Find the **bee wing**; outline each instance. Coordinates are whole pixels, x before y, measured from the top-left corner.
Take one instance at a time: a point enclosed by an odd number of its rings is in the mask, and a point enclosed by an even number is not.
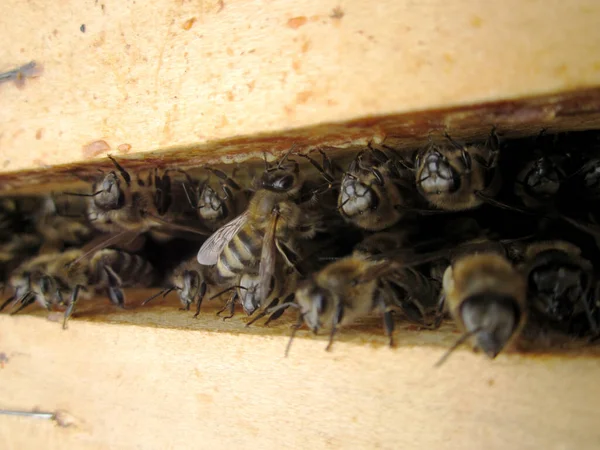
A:
[[[209,266],[217,263],[219,256],[230,241],[247,222],[249,216],[247,211],[246,211],[214,232],[204,243],[201,247],[197,256],[197,260],[200,264]]]
[[[270,287],[271,279],[275,270],[276,257],[277,253],[276,236],[276,228],[279,215],[275,214],[272,219],[270,225],[267,229],[263,241],[259,270],[259,277],[256,294],[258,299],[262,302],[268,296],[268,292]]]

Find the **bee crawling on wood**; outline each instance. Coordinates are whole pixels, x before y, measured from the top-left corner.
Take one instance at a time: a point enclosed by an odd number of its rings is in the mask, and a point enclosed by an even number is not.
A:
[[[297,169],[298,165],[293,160],[291,166],[280,161],[276,166],[268,166],[260,179],[261,188],[252,197],[245,212],[220,228],[204,242],[198,253],[197,259],[200,264],[209,266],[216,265],[216,270],[219,280],[236,280],[244,273],[247,277],[258,276],[258,284],[254,287],[255,303],[260,304],[268,297],[269,287],[272,281],[278,259],[288,267],[296,269],[296,263],[299,257],[296,241],[300,239],[312,239],[321,228],[321,219],[318,211],[297,204],[294,198],[301,188],[300,173]],[[288,153],[281,159],[289,163]]]
[[[112,303],[123,308],[126,302],[122,288],[131,287],[148,287],[154,282],[156,275],[150,263],[140,256],[117,250],[106,249],[95,252],[86,264],[72,264],[73,261],[79,259],[84,252],[80,249],[72,249],[61,253],[40,255],[24,262],[11,274],[10,283],[14,294],[1,305],[0,310],[4,309],[10,302],[21,304],[12,314],[17,313],[35,302],[49,310],[56,306],[66,305],[63,324],[63,328],[67,328],[67,322],[73,312],[80,297],[90,297],[89,288],[99,291],[105,291]]]
[[[331,349],[334,337],[339,327],[347,326],[360,318],[374,313],[382,316],[385,331],[393,346],[394,313],[402,313],[409,319],[426,328],[435,326],[427,322],[427,310],[424,303],[434,304],[439,291],[431,281],[408,266],[426,263],[432,255],[414,255],[413,259],[406,258],[402,262],[385,259],[371,259],[383,248],[389,250],[390,246],[398,245],[398,236],[391,233],[377,233],[369,238],[351,255],[332,262],[300,284],[296,290],[294,301],[272,308],[269,312],[276,315],[283,308],[292,307],[298,309],[299,317],[294,331],[304,323],[316,334],[322,328],[330,329],[330,338],[327,350]],[[286,353],[288,353],[294,334],[292,334]]]
[[[436,365],[441,365],[455,349],[469,339],[473,339],[475,346],[481,349],[489,358],[494,358],[518,337],[526,322],[527,316],[527,284],[525,278],[501,252],[489,250],[466,252],[455,258],[445,272],[443,278],[443,292],[440,302],[449,312],[463,334],[454,345],[440,360]]]

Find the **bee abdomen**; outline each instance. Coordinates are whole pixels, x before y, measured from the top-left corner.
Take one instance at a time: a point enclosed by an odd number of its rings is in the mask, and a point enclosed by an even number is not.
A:
[[[154,281],[155,273],[153,266],[145,259],[140,256],[130,254],[126,252],[110,249],[99,251],[92,259],[92,267],[95,267],[95,273],[98,280],[106,279],[103,272],[108,269],[112,270],[120,279],[123,287],[142,287],[149,286]]]

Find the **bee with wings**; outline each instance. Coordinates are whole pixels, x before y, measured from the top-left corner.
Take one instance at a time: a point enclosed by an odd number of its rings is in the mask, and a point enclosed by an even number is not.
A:
[[[64,317],[63,328],[67,329],[67,322],[73,312],[80,297],[91,297],[88,288],[105,291],[113,304],[123,308],[125,301],[123,287],[149,287],[157,277],[154,267],[145,259],[140,256],[117,250],[107,249],[94,252],[87,264],[72,264],[74,260],[79,260],[84,251],[80,249],[71,249],[58,253],[50,253],[37,256],[27,260],[11,273],[10,284],[15,293],[0,306],[0,311],[12,302],[15,307],[18,302],[20,306],[10,314],[17,313],[35,302],[48,310],[57,305],[67,305]]]
[[[318,219],[313,211],[305,211],[285,194],[280,194],[266,190],[259,190],[250,201],[248,209],[242,214],[218,230],[204,242],[198,253],[197,260],[202,265],[216,265],[218,276],[222,279],[233,279],[246,272],[255,271],[258,265],[258,283],[255,296],[258,300],[266,299],[279,255],[288,267],[295,268],[295,262],[298,258],[295,247],[295,239],[310,239],[317,233],[316,223]]]
[[[154,170],[136,173],[134,177],[112,157],[108,156],[116,168],[107,173],[102,172],[102,177],[92,184],[92,194],[72,193],[65,194],[88,198],[87,217],[94,228],[108,234],[97,239],[89,252],[82,255],[82,259],[89,257],[94,252],[113,245],[132,241],[143,233],[150,232],[156,240],[164,241],[169,240],[174,233],[183,233],[187,236],[209,234],[199,228],[199,222],[197,216],[185,201],[185,189],[183,180],[174,183],[171,174],[176,173],[181,174],[189,185],[192,181],[187,173],[178,169]]]
[[[304,179],[296,161],[289,159],[289,155],[296,147],[292,147],[275,165],[266,164],[265,170],[255,183],[259,188],[251,199],[245,212],[220,228],[204,242],[198,253],[197,260],[202,265],[216,265],[217,276],[222,280],[231,280],[239,277],[244,273],[258,273],[258,279],[253,281],[253,303],[260,305],[268,298],[278,258],[281,258],[288,267],[295,269],[298,256],[295,246],[296,239],[309,239],[315,236],[320,227],[320,213],[312,209],[303,207],[293,200],[302,189]]]

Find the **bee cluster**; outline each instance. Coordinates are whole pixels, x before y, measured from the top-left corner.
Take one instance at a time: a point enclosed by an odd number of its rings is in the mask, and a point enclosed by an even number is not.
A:
[[[600,193],[600,136],[595,132],[569,133],[503,141],[493,129],[485,142],[458,143],[448,135],[414,151],[399,150],[384,144],[360,148],[344,169],[322,149],[307,151],[294,148],[259,172],[247,186],[233,173],[214,168],[128,170],[112,157],[114,170],[99,175],[89,190],[39,198],[6,198],[0,204],[1,275],[8,293],[0,308],[14,314],[34,304],[50,310],[63,307],[65,328],[79,300],[103,291],[115,306],[126,306],[124,287],[151,287],[159,290],[142,304],[175,291],[184,310],[199,316],[204,299],[226,299],[219,315],[228,310],[230,318],[239,305],[250,318],[247,326],[266,316],[266,324],[279,318],[287,309],[298,311],[294,332],[305,324],[311,331],[329,330],[329,349],[338,330],[364,316],[380,315],[391,345],[396,321],[409,321],[425,329],[435,329],[449,316],[463,333],[455,348],[468,340],[492,358],[525,334],[524,330],[552,331],[593,342],[600,334],[599,278],[595,263],[600,255],[600,226],[597,215]]]

